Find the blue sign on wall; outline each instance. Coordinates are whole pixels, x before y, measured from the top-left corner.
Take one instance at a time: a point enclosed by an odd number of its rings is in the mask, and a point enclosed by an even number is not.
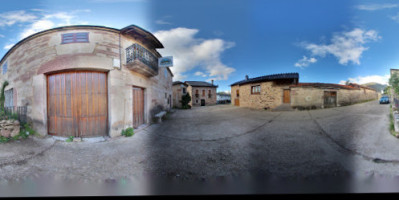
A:
[[[158,59],[158,66],[161,67],[169,67],[173,66],[173,56],[169,56],[165,57],[162,57]]]

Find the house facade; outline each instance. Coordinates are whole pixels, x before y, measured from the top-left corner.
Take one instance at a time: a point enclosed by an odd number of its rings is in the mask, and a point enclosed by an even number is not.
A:
[[[188,85],[185,83],[178,81],[174,81],[176,82],[173,82],[172,90],[173,92],[172,97],[173,101],[172,102],[172,106],[175,108],[182,108],[182,104],[181,102],[182,96],[187,94],[187,89]]]
[[[216,98],[216,94],[217,88],[219,86],[213,84],[213,81],[210,83],[202,81],[187,81],[183,82],[187,85],[187,92],[190,94],[191,100],[189,104],[191,106],[200,106],[215,105],[217,102]]]
[[[287,105],[293,108],[302,109],[310,109],[332,107],[347,105],[359,102],[366,101],[378,98],[378,92],[371,88],[355,84],[345,85],[321,83],[298,83],[299,79],[299,73],[286,73],[284,74],[277,74],[251,78],[246,77],[244,80],[231,84],[231,104],[237,106],[261,109],[274,109],[279,106],[283,105]]]
[[[158,67],[158,60],[161,56],[156,49],[164,47],[150,32],[133,25],[120,29],[98,26],[81,25],[54,28],[34,34],[22,40],[12,47],[0,61],[1,72],[0,79],[1,84],[8,80],[9,84],[5,89],[8,93],[12,93],[7,100],[9,107],[27,106],[27,116],[36,131],[43,136],[48,134],[65,137],[72,136],[78,137],[119,136],[122,130],[128,127],[137,128],[141,125],[151,123],[153,115],[162,110],[170,109],[172,105],[172,79],[173,75],[169,68]]]

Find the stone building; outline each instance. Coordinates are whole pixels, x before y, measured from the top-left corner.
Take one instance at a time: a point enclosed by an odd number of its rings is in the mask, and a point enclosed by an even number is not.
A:
[[[187,92],[190,94],[191,100],[189,104],[191,106],[201,106],[214,105],[217,103],[216,98],[216,91],[218,86],[213,84],[213,79],[211,83],[210,83],[202,81],[187,81],[183,82],[187,85]]]
[[[0,61],[1,72],[0,79],[1,84],[6,80],[10,83],[6,88],[8,95],[7,106],[27,106],[27,115],[35,130],[42,135],[72,136],[81,137],[108,136],[112,137],[120,135],[122,130],[128,127],[136,128],[144,124],[151,123],[153,115],[160,111],[171,108],[172,82],[173,75],[169,68],[158,67],[158,58],[162,56],[155,49],[164,47],[151,33],[137,26],[133,25],[120,29],[98,26],[81,25],[60,27],[43,31],[32,35],[19,42],[10,49]]]
[[[180,81],[177,81],[173,82],[172,90],[173,91],[172,100],[173,98],[172,105],[173,107],[180,108],[182,107],[182,103],[181,102],[182,96],[187,94],[187,89],[188,85],[187,84]]]
[[[231,84],[231,91],[232,105],[244,107],[263,109],[275,109],[280,106],[287,106],[292,108],[305,109],[309,109],[331,107],[347,105],[368,100],[378,99],[378,92],[371,88],[355,84],[345,85],[321,83],[298,83],[299,79],[299,73],[286,73],[284,74],[277,74],[251,78],[246,77],[244,80]]]

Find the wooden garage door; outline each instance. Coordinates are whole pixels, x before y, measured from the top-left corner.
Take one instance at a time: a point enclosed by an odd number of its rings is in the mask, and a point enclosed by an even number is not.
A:
[[[143,88],[133,87],[133,127],[136,128],[141,125],[144,124],[144,90]]]
[[[106,73],[100,72],[65,72],[47,76],[48,118],[48,129],[50,135],[83,137],[104,136],[107,134],[107,92]]]

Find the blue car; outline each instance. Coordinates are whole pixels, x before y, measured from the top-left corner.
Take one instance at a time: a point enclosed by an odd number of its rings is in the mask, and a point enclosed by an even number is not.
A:
[[[380,104],[389,104],[390,102],[389,101],[389,97],[387,96],[382,96],[379,101]]]

